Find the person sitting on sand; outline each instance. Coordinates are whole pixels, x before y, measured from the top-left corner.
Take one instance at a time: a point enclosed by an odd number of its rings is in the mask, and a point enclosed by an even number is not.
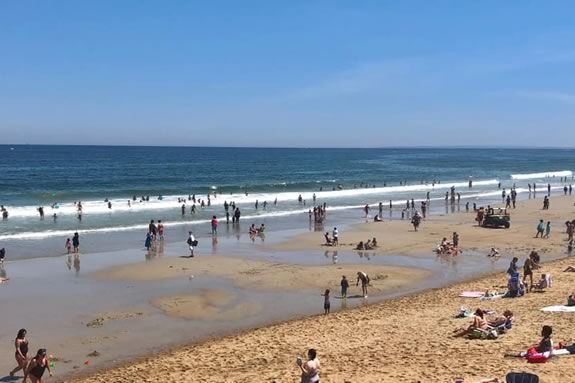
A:
[[[553,349],[553,342],[551,337],[552,333],[552,327],[544,324],[541,334],[542,338],[540,342],[535,346],[530,348],[525,352],[521,352],[518,354],[506,354],[506,356],[520,357],[525,358],[541,358],[546,359],[550,357],[552,353]]]
[[[549,280],[547,275],[546,274],[542,274],[540,280],[534,284],[532,288],[540,290],[547,289],[545,288],[549,287]]]
[[[371,240],[369,239],[365,242],[364,246],[365,250],[370,250],[372,249]]]
[[[471,333],[475,330],[481,330],[485,331],[489,330],[489,326],[486,320],[484,319],[485,313],[482,309],[478,308],[472,317],[472,323],[465,329],[458,329],[454,330],[453,337],[462,337],[467,335]]]
[[[329,232],[327,232],[324,234],[325,242],[326,240],[325,245],[330,246],[332,245],[332,241],[329,236]]]
[[[575,306],[575,291],[574,293],[570,293],[572,294],[568,296],[567,305],[568,306],[570,307]]]
[[[308,349],[308,361],[304,362],[302,360],[299,356],[297,359],[297,364],[300,368],[301,372],[301,383],[319,383],[320,381],[319,375],[320,371],[320,362],[317,357],[316,349]]]
[[[368,294],[368,287],[370,280],[368,275],[364,272],[357,272],[357,276],[356,287],[358,286],[360,281],[361,281],[362,287],[362,293],[364,298],[367,298]]]
[[[363,241],[360,241],[356,247],[355,250],[363,250],[365,249]]]
[[[495,248],[493,246],[487,256],[490,257],[498,257],[500,256],[498,250]]]
[[[378,247],[378,244],[376,239],[375,237],[372,239],[371,246],[374,248]]]
[[[490,320],[487,320],[487,324],[491,327],[496,328],[503,326],[507,326],[510,325],[513,318],[513,313],[509,310],[505,310],[502,315]]]
[[[376,214],[374,217],[374,222],[382,222],[383,220],[379,214]]]

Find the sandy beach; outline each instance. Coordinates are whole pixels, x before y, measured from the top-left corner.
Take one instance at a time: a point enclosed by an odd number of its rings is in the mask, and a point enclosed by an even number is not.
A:
[[[545,264],[535,273],[552,272],[554,285],[544,293],[531,293],[522,298],[487,301],[457,297],[463,291],[506,290],[506,275],[500,272],[462,283],[384,302],[278,324],[177,349],[85,377],[66,380],[72,382],[188,381],[193,382],[298,382],[298,371],[294,363],[296,355],[303,355],[308,347],[317,348],[322,364],[322,382],[451,382],[461,376],[467,383],[489,378],[503,378],[508,371],[531,371],[539,375],[543,382],[552,382],[575,373],[571,357],[555,357],[546,364],[532,365],[522,359],[504,358],[505,353],[522,351],[537,342],[542,324],[553,325],[555,342],[573,343],[570,331],[575,321],[572,313],[546,313],[539,310],[546,306],[564,304],[572,288],[575,274],[561,272],[566,267],[573,264],[570,258],[545,263],[546,258],[562,256],[566,248],[563,222],[575,215],[572,198],[553,197],[550,210],[540,211],[541,199],[521,202],[512,213],[512,227],[508,230],[483,229],[474,226],[474,214],[466,213],[431,217],[422,224],[421,232],[413,232],[406,221],[361,224],[340,235],[343,249],[350,250],[357,241],[377,237],[382,246],[375,252],[381,256],[403,252],[416,257],[431,251],[437,242],[454,231],[460,232],[462,251],[487,252],[490,247],[499,247],[506,265],[511,255],[519,256],[521,265],[531,249],[539,251]],[[153,269],[147,264],[118,267],[94,274],[95,278],[157,279],[193,273],[219,273],[245,286],[293,288],[299,286],[318,288],[328,285],[335,289],[341,273],[352,273],[355,268],[330,272],[321,268],[269,264],[265,266],[255,261],[212,258],[200,260],[193,270],[185,269],[188,259],[167,259]],[[233,297],[217,291],[205,290],[194,296],[168,297],[152,302],[170,315],[192,318],[202,314],[209,318],[240,315],[256,307],[227,307]],[[500,314],[507,308],[515,313],[514,329],[494,340],[472,340],[451,337],[454,329],[468,326],[469,319],[454,319],[461,306],[488,309]],[[274,246],[275,250],[322,248],[321,233],[300,235],[286,243]],[[550,220],[554,228],[550,239],[534,239],[534,228],[539,219]],[[400,270],[384,269],[383,283],[399,282],[407,276]],[[234,271],[219,267],[219,262],[231,262]]]

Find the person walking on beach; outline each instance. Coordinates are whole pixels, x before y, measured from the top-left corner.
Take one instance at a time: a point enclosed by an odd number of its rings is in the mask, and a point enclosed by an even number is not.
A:
[[[357,275],[356,288],[359,284],[361,280],[362,288],[362,293],[364,298],[368,298],[368,290],[369,280],[370,282],[368,275],[364,272],[358,272]]]
[[[212,235],[217,235],[217,231],[218,221],[215,215],[213,217],[212,215],[211,226],[211,231]]]
[[[14,377],[15,373],[21,370],[25,372],[27,365],[27,355],[29,347],[29,343],[26,337],[27,332],[26,329],[20,329],[17,334],[17,336],[14,342],[15,348],[16,349],[15,354],[15,358],[17,362],[17,366],[9,373],[10,377]]]
[[[414,228],[414,231],[416,231],[416,233],[421,222],[421,217],[417,211],[414,216],[412,218],[411,222]]]
[[[196,245],[197,247],[197,242],[192,232],[193,231],[189,231],[189,236],[187,240],[187,243],[189,247],[190,253],[190,258],[193,257],[194,257],[194,250]]]
[[[324,296],[324,315],[328,315],[330,312],[330,289],[326,289],[323,295],[322,293],[323,298]]]
[[[545,237],[547,240],[550,236],[551,228],[551,223],[552,222],[548,221],[545,228]]]
[[[349,283],[345,275],[343,277],[342,275],[342,279],[340,283],[341,287],[341,295],[343,299],[347,298],[347,291],[349,287]]]
[[[30,362],[27,367],[22,383],[26,383],[29,376],[32,383],[43,383],[42,377],[46,369],[47,369],[51,378],[52,372],[50,368],[46,349],[39,349],[36,355]]]
[[[337,246],[339,244],[338,239],[339,232],[338,231],[337,227],[334,227],[333,231],[332,232],[332,246]]]
[[[301,357],[297,358],[296,362],[299,367],[301,371],[301,383],[319,383],[320,381],[319,372],[320,374],[320,362],[317,357],[316,349],[308,349],[308,360],[304,363]]]
[[[79,236],[78,232],[75,232],[72,239],[73,251],[75,253],[79,253],[79,247],[80,245]]]
[[[537,226],[537,232],[535,238],[541,237],[542,238],[543,238],[545,229],[545,225],[543,220],[541,219],[538,225]]]

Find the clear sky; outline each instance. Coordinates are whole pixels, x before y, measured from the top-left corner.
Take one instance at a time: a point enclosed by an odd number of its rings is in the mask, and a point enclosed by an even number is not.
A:
[[[5,0],[0,2],[0,143],[256,146],[351,146],[472,145],[575,146],[575,1],[383,1],[270,1],[178,1],[174,0],[52,1]]]

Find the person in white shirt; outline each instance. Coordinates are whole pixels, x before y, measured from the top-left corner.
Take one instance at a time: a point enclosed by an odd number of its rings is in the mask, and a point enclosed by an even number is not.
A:
[[[189,247],[190,251],[190,257],[194,257],[194,249],[197,244],[197,242],[192,232],[193,231],[189,231],[189,236],[187,240],[187,243]]]
[[[333,246],[337,246],[338,244],[338,230],[335,226],[332,233],[333,241]]]

